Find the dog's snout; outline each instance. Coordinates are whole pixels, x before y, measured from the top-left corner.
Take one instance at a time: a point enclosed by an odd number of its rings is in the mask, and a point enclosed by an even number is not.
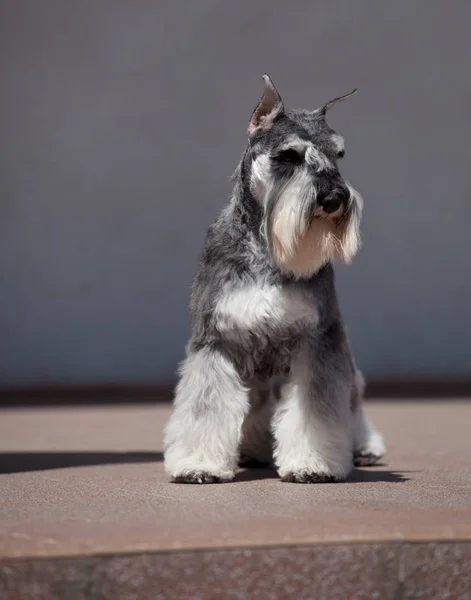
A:
[[[336,189],[328,193],[324,196],[318,197],[318,201],[319,205],[325,213],[331,214],[336,212],[343,207],[347,206],[348,200],[348,190]]]
[[[323,209],[326,213],[333,213],[337,211],[341,206],[343,202],[343,196],[339,194],[330,194],[321,200],[320,204]]]

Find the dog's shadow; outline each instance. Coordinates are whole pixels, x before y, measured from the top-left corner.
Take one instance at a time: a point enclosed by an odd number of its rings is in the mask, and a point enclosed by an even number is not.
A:
[[[163,456],[162,452],[107,452],[103,451],[77,452],[54,452],[14,452],[0,453],[0,474],[8,474],[74,467],[114,464],[158,462],[163,461]]]
[[[52,452],[12,452],[0,453],[0,474],[9,474],[56,469],[86,466],[93,466],[113,464],[154,463],[163,461],[163,452],[107,452],[103,451],[77,452]],[[394,471],[381,469],[382,464],[370,469],[364,468],[353,470],[346,483],[360,483],[377,482],[398,483],[407,482],[410,478],[404,474],[410,471]],[[236,474],[233,483],[238,483],[269,479],[279,479],[278,473],[274,469],[259,465],[243,466]]]
[[[408,482],[411,479],[405,474],[411,471],[395,471],[380,469],[383,465],[382,464],[370,469],[364,468],[357,468],[352,471],[345,483],[371,483],[375,482],[398,483]],[[233,482],[244,482],[267,479],[280,479],[277,473],[274,469],[266,467],[256,467],[252,468],[245,468],[237,473]]]
[[[409,473],[412,471],[394,471],[385,469],[381,469],[382,465],[377,465],[373,468],[355,468],[348,478],[346,483],[362,483],[375,482],[398,483],[408,482],[411,478],[404,473]]]

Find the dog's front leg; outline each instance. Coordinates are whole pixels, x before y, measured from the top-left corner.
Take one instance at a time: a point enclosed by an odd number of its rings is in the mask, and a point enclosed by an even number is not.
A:
[[[330,338],[303,343],[292,362],[290,379],[282,390],[280,403],[273,419],[273,430],[276,442],[274,455],[279,474],[284,481],[303,483],[319,483],[345,480],[352,468],[352,449],[353,445],[352,422],[350,403],[352,377],[348,357]]]
[[[204,348],[190,353],[181,368],[181,377],[177,387],[173,413],[166,428],[164,439],[166,471],[174,481],[189,483],[211,483],[228,481],[233,478],[238,461],[238,448],[241,437],[242,424],[249,408],[249,393],[243,384],[234,366],[229,359],[216,349]]]

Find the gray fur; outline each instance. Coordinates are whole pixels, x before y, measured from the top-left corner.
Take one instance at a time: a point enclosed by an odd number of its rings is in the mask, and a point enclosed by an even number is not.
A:
[[[165,468],[174,481],[202,483],[231,480],[240,459],[266,462],[273,458],[280,475],[285,481],[306,482],[338,481],[346,478],[351,470],[354,452],[357,462],[372,464],[384,453],[381,437],[363,415],[361,379],[354,363],[336,298],[332,258],[350,260],[359,245],[358,228],[362,206],[361,198],[341,176],[337,166],[341,138],[326,124],[325,115],[329,103],[318,111],[286,110],[270,79],[265,77],[265,94],[253,113],[249,127],[249,143],[234,174],[234,188],[231,201],[208,231],[203,254],[193,286],[191,305],[193,327],[175,398],[175,408],[165,432]],[[287,376],[277,405],[269,388],[272,377]],[[327,228],[332,232],[333,246],[317,246],[316,234]],[[298,258],[312,249],[312,260]],[[307,250],[300,251],[305,238]]]

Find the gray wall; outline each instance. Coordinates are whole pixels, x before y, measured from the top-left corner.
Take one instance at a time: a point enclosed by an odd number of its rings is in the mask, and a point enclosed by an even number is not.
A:
[[[0,317],[1,384],[6,385],[56,382],[145,381],[173,376],[188,334],[187,304],[190,284],[206,228],[226,201],[230,191],[228,179],[244,147],[247,119],[261,94],[261,73],[269,71],[288,105],[314,107],[357,86],[361,93],[330,113],[330,124],[346,137],[348,154],[343,170],[365,197],[364,248],[351,268],[338,267],[339,292],[359,364],[373,377],[467,376],[471,374],[471,281],[469,224],[471,220],[471,76],[469,32],[471,1],[396,0],[392,2],[367,0],[226,2],[213,0],[184,1],[2,0],[0,11],[1,124]]]

